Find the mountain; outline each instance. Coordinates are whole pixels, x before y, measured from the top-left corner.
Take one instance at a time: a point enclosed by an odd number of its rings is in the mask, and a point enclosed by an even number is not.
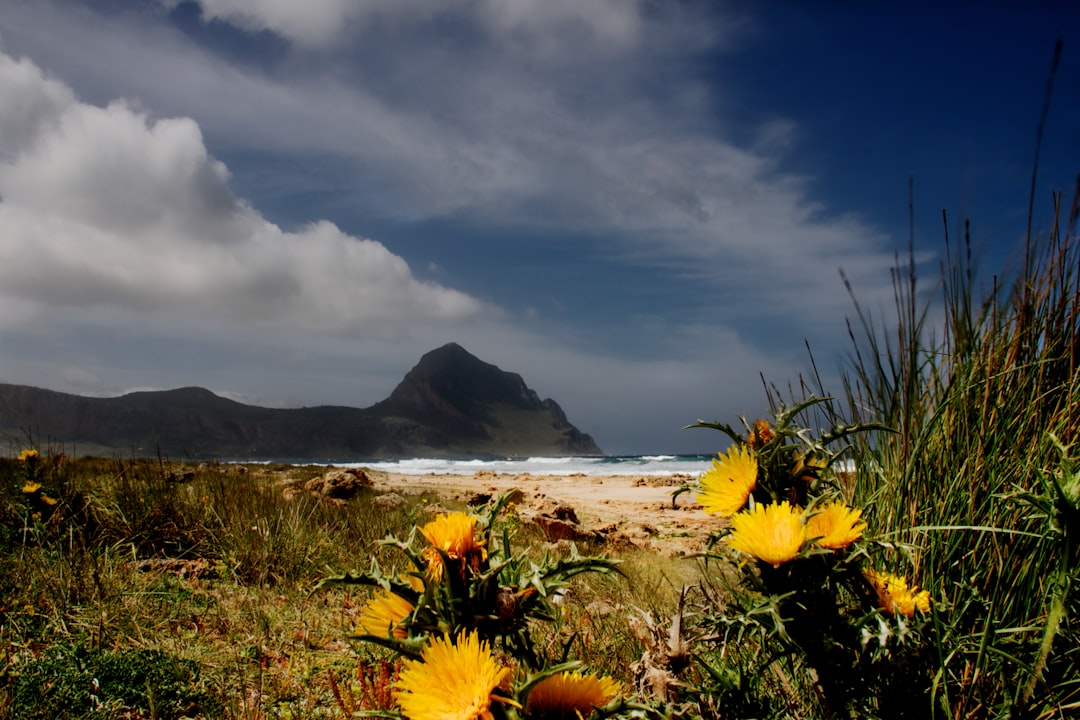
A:
[[[589,455],[602,453],[591,437],[573,427],[555,400],[541,400],[518,374],[507,372],[476,358],[455,342],[426,353],[386,399],[368,408],[329,406],[293,409],[262,408],[235,402],[198,387],[152,392],[136,392],[113,398],[91,398],[20,385],[0,384],[0,440],[15,449],[23,445],[29,432],[36,441],[60,445],[80,454],[165,455],[176,458],[269,458],[353,460],[412,457],[493,457],[543,455]]]

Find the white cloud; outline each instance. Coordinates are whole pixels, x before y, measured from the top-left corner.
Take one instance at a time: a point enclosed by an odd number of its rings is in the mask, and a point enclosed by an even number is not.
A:
[[[307,0],[301,3],[290,0],[199,0],[205,19],[218,19],[233,23],[245,29],[257,31],[270,30],[298,42],[315,45],[336,39],[339,35],[345,22],[376,4],[354,0]]]
[[[74,96],[70,89],[58,81],[46,79],[38,67],[26,59],[17,61],[4,57],[4,71],[0,76],[0,97],[5,98],[0,129],[0,160],[9,161],[15,150],[35,142],[40,134],[50,129],[44,120],[58,117],[63,109],[74,102]]]
[[[347,235],[332,223],[322,220],[294,232],[283,231],[233,195],[225,166],[207,153],[198,124],[188,118],[155,119],[122,100],[100,107],[77,101],[70,90],[28,62],[0,54],[0,132],[6,151],[0,162],[0,293],[44,305],[115,307],[167,316],[194,317],[213,323],[245,322],[272,328],[350,334],[367,332],[397,334],[414,323],[455,322],[495,311],[464,293],[416,279],[405,261],[377,242]]]
[[[774,118],[764,122],[747,146],[729,141],[723,90],[687,74],[672,74],[692,50],[729,43],[743,21],[726,17],[702,18],[673,4],[648,11],[636,2],[502,2],[478,0],[461,5],[483,42],[474,46],[439,35],[423,21],[425,13],[450,12],[441,1],[313,3],[309,14],[330,26],[349,29],[350,47],[313,58],[305,55],[267,71],[232,63],[159,24],[131,24],[128,18],[58,13],[45,34],[34,14],[11,11],[2,18],[68,71],[108,82],[153,107],[195,118],[212,143],[250,154],[280,158],[319,177],[319,163],[329,158],[343,170],[339,184],[319,184],[320,197],[350,216],[426,222],[453,216],[486,227],[528,228],[533,238],[549,232],[602,236],[605,255],[613,260],[667,268],[700,280],[715,295],[731,298],[768,284],[774,306],[796,304],[823,318],[850,309],[836,270],[842,264],[857,284],[880,283],[892,261],[889,238],[856,217],[831,215],[815,202],[813,181],[778,170],[798,128],[790,119]],[[512,44],[518,32],[542,42],[562,42],[566,23],[612,40],[601,43],[575,43],[547,64]],[[227,18],[243,11],[285,25],[295,3],[204,1],[207,14]],[[302,178],[293,173],[281,196],[304,191]],[[83,47],[77,59],[63,48]],[[151,40],[130,43],[134,34]],[[384,19],[395,32],[388,39]]]
[[[624,47],[633,44],[641,30],[640,6],[636,0],[542,0],[466,0],[462,2],[447,2],[443,0],[308,0],[302,3],[291,0],[198,0],[204,19],[228,22],[246,30],[259,31],[268,30],[302,46],[317,47],[339,43],[349,25],[388,24],[392,26],[400,22],[414,22],[438,16],[471,15],[497,33],[511,33],[528,42],[532,51],[549,56],[568,47],[567,43],[584,41]],[[167,5],[176,5],[179,0],[166,0]]]

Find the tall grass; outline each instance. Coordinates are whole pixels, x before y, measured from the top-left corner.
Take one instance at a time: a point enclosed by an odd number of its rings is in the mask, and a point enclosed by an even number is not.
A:
[[[372,684],[371,668],[387,668],[388,653],[346,643],[367,598],[367,591],[311,591],[331,571],[367,569],[374,555],[390,571],[401,558],[376,542],[391,534],[402,538],[431,517],[428,507],[453,502],[433,495],[405,495],[401,506],[380,508],[372,491],[340,504],[282,491],[326,471],[326,467],[187,465],[157,460],[71,459],[51,450],[32,463],[0,457],[0,720],[31,718],[210,718],[243,719],[339,717],[364,697],[386,696],[388,688]],[[644,552],[628,558],[629,587],[622,579],[575,580],[555,627],[537,640],[557,647],[570,642],[588,661],[623,679],[642,648],[627,622],[631,606],[666,614],[678,591],[663,558]],[[516,530],[520,541],[538,551],[544,540],[541,530],[523,522]]]
[[[991,289],[979,295],[970,258],[970,240],[967,233],[959,250],[946,245],[948,260],[941,270],[940,296],[920,298],[913,258],[893,275],[896,303],[895,329],[890,333],[875,325],[871,314],[857,306],[858,325],[850,330],[854,349],[844,378],[848,414],[853,420],[878,421],[897,429],[895,434],[875,433],[857,439],[854,495],[883,539],[910,548],[920,583],[942,601],[936,614],[940,650],[934,709],[943,717],[1061,717],[1080,708],[1080,637],[1075,622],[1080,606],[1068,589],[1077,579],[1075,528],[1047,502],[1047,481],[1062,477],[1080,450],[1060,452],[1054,438],[1067,447],[1076,442],[1080,428],[1080,255],[1075,234],[1080,198],[1079,184],[1063,228],[1061,194],[1054,196],[1054,224],[1041,248],[1028,247],[1023,271],[1002,286],[995,276]],[[1062,624],[1047,638],[1048,614],[1057,600],[1073,623]]]
[[[33,463],[0,458],[0,718],[49,717],[195,717],[262,718],[276,712],[303,718],[335,704],[324,672],[358,662],[339,639],[349,630],[358,600],[349,596],[309,595],[328,567],[363,567],[369,562],[378,538],[410,528],[423,511],[421,496],[388,511],[362,497],[345,505],[332,505],[305,495],[286,497],[279,479],[304,480],[325,468],[278,468],[272,473],[258,467],[192,466],[149,460],[70,459],[50,451]],[[166,696],[161,689],[186,687]]]

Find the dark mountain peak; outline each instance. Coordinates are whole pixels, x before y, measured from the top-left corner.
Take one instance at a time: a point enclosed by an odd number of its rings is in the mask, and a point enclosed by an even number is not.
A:
[[[499,368],[483,361],[470,353],[463,347],[457,343],[451,342],[424,354],[409,374],[416,374],[422,376],[440,375],[458,372],[463,372],[467,374],[495,372],[500,372]]]
[[[480,360],[470,353],[462,346],[456,342],[449,342],[424,354],[421,358],[420,363],[423,363],[426,358],[437,358],[441,356],[453,357],[458,356],[464,358],[470,358],[477,361]]]
[[[496,366],[481,360],[456,343],[450,343],[425,354],[395,389],[386,402],[396,411],[407,417],[439,415],[468,420],[484,420],[476,416],[482,407],[494,403],[529,410],[539,409],[542,404],[536,393],[527,387],[520,375],[502,370]]]
[[[421,423],[437,432],[452,445],[466,438],[484,438],[493,446],[524,448],[530,443],[535,447],[575,454],[600,454],[592,438],[573,427],[556,401],[540,399],[536,392],[527,386],[521,376],[480,360],[456,343],[450,343],[425,354],[387,399],[373,408],[379,413]],[[534,442],[540,437],[547,437],[545,443]]]

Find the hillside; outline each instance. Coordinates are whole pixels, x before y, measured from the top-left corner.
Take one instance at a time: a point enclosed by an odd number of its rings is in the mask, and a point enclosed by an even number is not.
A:
[[[8,450],[24,446],[28,432],[39,443],[59,444],[77,454],[117,452],[124,455],[205,458],[271,458],[345,460],[410,457],[456,457],[597,454],[601,452],[590,436],[577,431],[554,400],[541,400],[520,376],[480,360],[453,342],[424,355],[386,400],[367,408],[328,406],[293,409],[264,408],[231,401],[198,386],[157,392],[137,392],[114,398],[91,398],[20,385],[0,384],[0,440]]]

